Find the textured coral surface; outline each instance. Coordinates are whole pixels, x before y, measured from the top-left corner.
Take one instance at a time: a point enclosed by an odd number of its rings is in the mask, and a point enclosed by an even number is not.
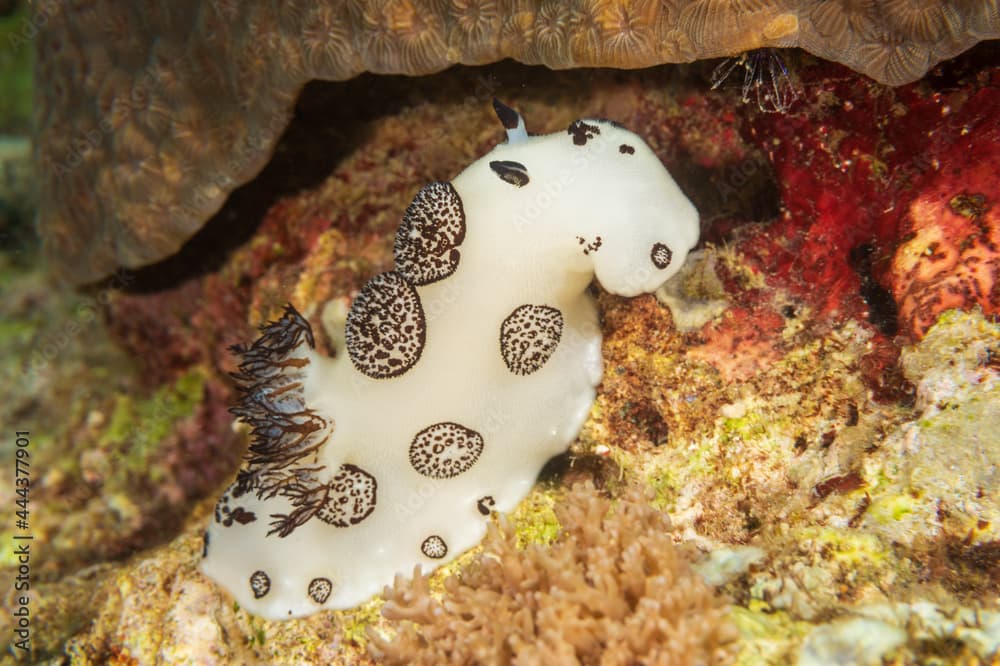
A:
[[[723,600],[692,570],[684,555],[674,546],[668,517],[645,502],[644,493],[633,488],[615,502],[599,496],[591,484],[578,484],[557,500],[555,516],[561,529],[554,543],[519,545],[514,523],[492,524],[479,555],[458,574],[445,580],[444,604],[433,597],[427,576],[419,576],[406,583],[400,575],[393,588],[385,590],[384,617],[406,622],[390,642],[373,632],[373,653],[387,664],[536,663],[630,664],[727,663],[732,659],[737,630],[725,615]]]
[[[941,60],[954,56],[979,41],[1000,36],[1000,8],[994,0],[894,0],[887,2],[848,0],[576,0],[568,3],[531,0],[362,0],[347,2],[190,0],[117,3],[100,0],[33,2],[33,19],[20,30],[29,38],[38,30],[36,103],[41,177],[40,224],[54,270],[78,284],[100,279],[118,266],[137,268],[173,254],[222,204],[232,189],[259,173],[287,122],[300,87],[311,79],[345,80],[363,71],[417,75],[439,71],[455,63],[482,64],[507,58],[557,69],[588,66],[635,68],[723,56],[764,47],[799,47],[890,84],[912,82]]]
[[[639,72],[554,72],[507,63],[413,79],[364,76],[347,83],[309,85],[269,167],[254,182],[238,190],[189,251],[153,270],[119,275],[104,289],[57,299],[23,261],[2,265],[5,388],[0,420],[31,431],[38,474],[32,497],[36,587],[34,659],[68,658],[79,664],[178,662],[203,654],[207,663],[366,663],[369,630],[411,646],[413,661],[422,659],[419,635],[438,636],[435,625],[415,626],[377,600],[354,611],[277,624],[252,617],[196,570],[203,531],[216,496],[234,473],[245,433],[231,429],[228,345],[252,339],[254,326],[278,316],[289,299],[310,321],[321,349],[330,344],[328,328],[368,277],[390,266],[395,229],[412,196],[426,182],[448,179],[504,136],[488,104],[494,95],[518,107],[533,132],[556,131],[583,114],[615,119],[644,136],[703,214],[702,257],[669,292],[627,300],[598,291],[604,337],[605,376],[589,419],[570,453],[552,462],[542,483],[512,517],[518,549],[496,532],[509,569],[569,555],[574,535],[615,518],[584,520],[552,509],[577,479],[595,483],[594,497],[621,498],[627,486],[646,485],[654,494],[651,506],[667,512],[678,555],[719,589],[710,594],[688,578],[686,595],[648,594],[703,609],[726,596],[740,663],[975,663],[997,658],[1000,527],[999,336],[994,286],[955,292],[949,284],[980,284],[995,257],[996,168],[997,151],[998,50],[985,44],[916,83],[893,90],[804,55],[787,62],[799,100],[784,114],[764,114],[740,101],[740,80],[710,92],[711,63]],[[468,603],[490,558],[474,552],[429,580],[431,598],[446,610]],[[11,636],[13,601],[5,596],[0,631]],[[14,506],[11,464],[0,482],[8,506]],[[642,524],[666,524],[664,517],[641,509]],[[8,558],[1,573],[7,590],[16,571]],[[576,562],[573,571],[607,571],[594,562]],[[571,649],[571,637],[552,634],[556,649]],[[627,622],[600,629],[628,636]],[[483,594],[496,603],[496,590],[484,581]],[[611,541],[593,551],[619,554]],[[663,539],[643,542],[659,553]]]

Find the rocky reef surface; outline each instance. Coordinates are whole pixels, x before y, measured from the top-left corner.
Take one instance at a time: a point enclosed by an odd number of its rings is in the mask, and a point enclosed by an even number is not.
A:
[[[79,294],[52,291],[31,254],[2,255],[2,423],[29,433],[33,481],[30,495],[32,652],[9,645],[3,659],[65,663],[363,663],[405,656],[431,664],[450,631],[469,630],[477,603],[508,610],[475,626],[477,639],[455,657],[510,663],[538,642],[552,655],[598,664],[599,640],[654,663],[684,663],[680,653],[742,663],[975,663],[997,658],[1000,629],[1000,365],[997,177],[1000,148],[1000,56],[986,43],[907,86],[893,89],[797,51],[782,54],[788,78],[768,79],[774,52],[739,62],[719,90],[710,90],[714,62],[626,72],[603,70],[552,71],[507,63],[411,79],[365,75],[348,83],[308,85],[273,159],[257,179],[235,191],[223,209],[177,256],[151,268],[124,273]],[[329,348],[328,327],[368,277],[391,266],[393,236],[403,210],[422,183],[450,178],[504,137],[489,104],[494,96],[521,110],[532,132],[557,131],[581,115],[612,118],[645,137],[702,213],[703,244],[682,275],[655,295],[623,300],[597,290],[604,329],[605,375],[589,420],[568,454],[552,462],[532,496],[477,549],[429,579],[399,580],[389,593],[358,609],[275,624],[250,616],[196,569],[215,497],[235,473],[247,436],[226,411],[233,399],[229,345],[247,340],[289,300],[312,322],[320,348]],[[759,110],[755,90],[782,85],[795,99],[779,114]],[[14,439],[5,436],[0,494],[15,508]],[[668,635],[682,625],[695,638],[687,648],[636,628],[637,618]],[[0,616],[3,637],[15,636],[17,595],[6,594]],[[13,590],[19,563],[5,547],[2,589]],[[592,589],[623,590],[621,607],[602,607]],[[11,519],[3,522],[5,544],[22,532]],[[500,561],[508,576],[501,585],[489,573]]]

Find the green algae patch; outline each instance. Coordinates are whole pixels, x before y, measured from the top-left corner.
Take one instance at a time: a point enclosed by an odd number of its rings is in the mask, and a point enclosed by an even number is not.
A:
[[[207,375],[202,368],[194,368],[182,375],[171,385],[159,388],[150,398],[138,399],[126,394],[120,394],[116,396],[107,427],[98,440],[98,445],[102,448],[123,451],[126,470],[134,472],[148,472],[153,480],[158,480],[163,471],[150,464],[154,460],[160,443],[173,432],[177,423],[192,416],[203,400]]]
[[[909,494],[902,493],[900,494],[888,494],[873,501],[867,511],[867,517],[881,524],[886,525],[900,521],[908,515],[918,511],[920,503],[918,499]]]
[[[548,545],[555,541],[561,529],[561,526],[554,511],[556,499],[552,494],[536,487],[525,500],[521,502],[510,517],[515,527],[518,548],[523,548],[532,544]]]
[[[792,663],[793,652],[812,628],[811,623],[795,620],[787,613],[783,611],[773,612],[766,603],[753,600],[748,608],[733,607],[728,615],[741,634],[741,648],[735,663],[740,666],[767,666]]]
[[[876,535],[849,529],[838,529],[830,527],[804,527],[795,531],[794,540],[803,543],[812,543],[814,551],[821,553],[829,559],[849,567],[862,566],[866,568],[878,567],[889,561],[890,553],[881,539]]]
[[[678,481],[674,473],[668,467],[662,467],[651,472],[647,478],[647,483],[653,492],[651,503],[656,509],[668,511],[672,509],[676,503],[678,492]]]
[[[764,416],[757,412],[750,412],[743,416],[724,418],[722,422],[723,441],[728,442],[732,441],[738,438],[744,441],[754,440],[766,436],[766,428]]]
[[[355,610],[344,615],[343,639],[363,648],[367,645],[367,628],[378,624],[381,618],[381,612],[384,602],[381,598],[377,597]]]

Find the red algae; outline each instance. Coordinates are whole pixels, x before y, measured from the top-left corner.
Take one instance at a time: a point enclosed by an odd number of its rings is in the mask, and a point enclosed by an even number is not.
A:
[[[893,90],[849,74],[829,64],[804,68],[802,99],[786,114],[753,114],[748,125],[748,140],[769,154],[781,192],[782,215],[770,225],[753,229],[737,247],[766,277],[769,285],[784,288],[816,309],[815,316],[837,322],[867,316],[869,309],[860,295],[861,279],[851,267],[850,252],[865,242],[876,248],[873,263],[876,279],[891,290],[900,308],[901,332],[918,340],[939,314],[947,308],[997,308],[995,221],[989,214],[943,216],[950,200],[966,192],[985,193],[997,191],[1000,123],[1000,93],[996,81],[1000,68],[990,67],[978,72],[949,72],[949,82],[919,82]],[[950,238],[968,254],[932,269],[915,266],[923,261],[940,262],[931,252],[925,260],[901,261],[900,252],[913,252],[903,246],[919,232]],[[966,263],[966,277],[950,276],[959,263]],[[976,235],[975,248],[968,247],[970,235]],[[926,207],[934,199],[940,213]]]

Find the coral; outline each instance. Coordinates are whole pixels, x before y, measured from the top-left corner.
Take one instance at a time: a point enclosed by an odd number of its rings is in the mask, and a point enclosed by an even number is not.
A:
[[[383,614],[399,627],[395,636],[388,640],[372,630],[370,650],[388,664],[535,663],[625,664],[723,663],[731,657],[736,631],[726,616],[721,600],[691,569],[686,557],[674,546],[668,517],[647,504],[642,492],[633,488],[614,501],[598,495],[591,484],[576,484],[554,508],[562,529],[553,544],[518,547],[514,526],[506,521],[491,525],[482,552],[457,575],[446,579],[444,595],[439,601],[431,592],[427,576],[417,575],[407,583],[399,576],[392,588],[386,587]]]
[[[293,103],[303,84],[312,79],[345,80],[361,72],[427,74],[457,63],[479,64],[506,58],[556,68],[607,66],[634,68],[736,54],[765,46],[799,46],[819,56],[846,64],[889,84],[913,82],[937,62],[956,55],[978,41],[1000,35],[1000,17],[993,2],[890,3],[769,0],[760,2],[581,0],[571,3],[404,0],[331,3],[257,1],[243,5],[207,0],[119,5],[103,0],[33,2],[32,20],[14,37],[23,42],[37,29],[38,81],[36,99],[41,185],[40,225],[54,269],[78,284],[97,280],[118,266],[139,267],[171,255],[220,207],[231,190],[260,171],[290,117]]]

